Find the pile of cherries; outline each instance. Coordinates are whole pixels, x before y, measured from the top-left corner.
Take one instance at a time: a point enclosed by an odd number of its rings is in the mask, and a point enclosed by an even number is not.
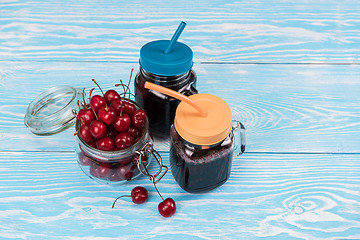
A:
[[[147,120],[147,116],[144,110],[140,109],[136,109],[135,105],[121,98],[119,94],[114,90],[108,90],[103,96],[95,95],[90,98],[90,108],[84,109],[80,109],[77,115],[78,119],[81,124],[79,131],[79,134],[82,139],[91,146],[100,150],[107,151],[115,151],[122,150],[131,146],[141,138],[144,133],[144,125]]]
[[[134,145],[144,135],[145,131],[144,127],[147,120],[147,116],[144,110],[138,108],[127,99],[123,97],[116,91],[112,89],[104,93],[93,78],[93,82],[99,87],[104,96],[98,95],[91,96],[92,90],[90,92],[90,104],[81,104],[84,106],[77,112],[77,119],[81,125],[76,132],[80,138],[93,148],[104,151],[120,151]],[[113,182],[127,180],[131,180],[133,176],[139,173],[136,162],[138,156],[135,154],[111,163],[90,157],[82,151],[79,154],[79,161],[82,166],[89,166],[89,172],[91,176],[104,180]],[[141,160],[146,164],[147,160],[147,156],[143,156]]]

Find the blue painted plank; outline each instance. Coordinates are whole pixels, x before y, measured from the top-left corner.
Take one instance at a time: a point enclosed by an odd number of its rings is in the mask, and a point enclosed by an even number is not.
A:
[[[223,1],[133,1],[124,3],[116,1],[15,1],[0,1],[0,223],[0,238],[49,239],[236,239],[240,237],[246,239],[359,239],[360,181],[359,175],[360,103],[359,27],[360,5],[355,1],[253,1],[249,2]],[[180,39],[194,50],[199,91],[216,94],[226,100],[232,108],[234,116],[242,121],[247,129],[247,152],[233,161],[232,175],[225,185],[208,193],[200,194],[189,194],[180,189],[169,172],[158,186],[163,195],[175,199],[178,210],[172,218],[164,219],[157,212],[158,197],[151,183],[144,177],[118,187],[102,186],[87,178],[77,165],[73,151],[73,128],[52,137],[36,137],[23,126],[23,119],[27,104],[40,92],[53,86],[68,84],[78,87],[92,88],[91,78],[97,79],[106,90],[121,78],[127,80],[131,67],[138,68],[138,50],[147,41],[170,38],[181,19],[189,23]],[[146,186],[150,193],[149,201],[142,205],[134,205],[128,200],[119,201],[114,210],[110,206],[117,196],[127,194],[136,185]],[[353,65],[279,64],[208,64],[208,63],[239,63],[354,63]],[[168,166],[168,142],[155,142],[157,148]]]
[[[149,41],[160,39],[169,39],[181,20],[189,23],[179,40],[189,45],[194,51],[196,61],[229,62],[336,62],[359,63],[359,40],[360,6],[356,0],[344,1],[269,1],[265,0],[257,1],[150,1],[84,1],[76,2],[68,0],[64,1],[4,1],[0,3],[0,60],[48,60],[137,61],[140,47]]]
[[[359,213],[360,209],[360,160],[360,155],[292,154],[245,154],[233,161],[232,174],[228,182],[221,187],[208,193],[198,194],[189,194],[180,189],[170,173],[157,185],[164,197],[171,197],[177,202],[177,213],[167,220],[158,214],[157,207],[160,199],[149,180],[143,177],[118,187],[112,187],[100,185],[87,178],[78,167],[73,153],[46,153],[0,152],[0,238],[45,239],[88,239],[97,237],[108,239],[236,239],[240,237],[246,239],[277,239],[281,238],[292,239],[358,239],[360,231]],[[121,199],[112,210],[111,205],[116,197],[127,194],[137,185],[145,186],[150,194],[149,201],[141,205],[135,205],[128,199]],[[163,154],[164,161],[168,164],[168,154]]]
[[[198,91],[215,94],[227,101],[232,109],[234,117],[242,121],[247,129],[247,152],[304,152],[359,153],[360,125],[360,65],[260,65],[222,64],[196,64],[194,68],[198,75]],[[27,106],[34,97],[50,87],[66,84],[89,89],[96,86],[90,81],[93,77],[106,89],[111,88],[119,79],[128,80],[131,67],[138,68],[138,63],[50,62],[1,62],[0,115],[0,151],[73,151],[73,128],[57,135],[48,137],[37,137],[30,133],[24,125],[23,120]],[[156,142],[157,150],[168,151],[168,144],[163,142]]]

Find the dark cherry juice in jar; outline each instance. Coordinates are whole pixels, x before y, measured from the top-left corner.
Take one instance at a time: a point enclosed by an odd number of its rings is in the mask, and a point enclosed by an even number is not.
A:
[[[141,48],[139,61],[140,67],[135,79],[135,97],[136,101],[147,113],[150,125],[150,132],[154,135],[160,137],[168,137],[170,129],[174,119],[176,108],[180,101],[176,99],[160,93],[145,88],[144,84],[146,81],[171,89],[187,96],[197,93],[196,86],[196,73],[192,70],[193,62],[193,52],[187,45],[176,41],[179,34],[179,28],[184,27],[185,23],[182,22],[171,40],[159,40],[150,42],[146,44]]]
[[[224,140],[213,146],[208,146],[192,144],[181,138],[179,134],[176,131],[172,126],[170,134],[172,141],[170,150],[171,162],[171,167],[174,177],[180,186],[185,190],[189,192],[202,192],[210,190],[219,186],[226,182],[230,175],[233,155],[233,135],[231,134]]]
[[[245,148],[245,130],[243,126],[240,122],[232,120],[231,110],[225,101],[213,95],[207,94],[196,94],[189,97],[196,102],[206,111],[206,117],[201,117],[197,111],[188,104],[184,102],[180,103],[177,109],[174,124],[171,128],[170,135],[171,142],[170,151],[170,163],[172,174],[181,188],[188,192],[192,193],[209,191],[225,183],[230,176],[233,157],[242,153]]]

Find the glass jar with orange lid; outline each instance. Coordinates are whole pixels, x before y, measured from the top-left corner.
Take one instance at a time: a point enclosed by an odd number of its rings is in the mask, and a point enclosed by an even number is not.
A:
[[[199,104],[206,114],[202,117],[197,110],[185,102],[181,102],[177,108],[174,123],[171,128],[170,133],[171,144],[170,149],[170,164],[172,173],[180,187],[186,191],[191,193],[208,191],[220,186],[226,182],[230,176],[233,157],[242,154],[245,149],[245,128],[239,121],[233,120],[231,110],[227,103],[219,97],[209,94],[196,94],[189,97],[190,99]]]

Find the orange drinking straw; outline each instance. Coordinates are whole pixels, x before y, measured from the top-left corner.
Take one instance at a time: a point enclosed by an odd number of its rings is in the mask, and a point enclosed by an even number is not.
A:
[[[203,108],[196,102],[192,100],[186,96],[170,89],[168,88],[163,87],[149,82],[145,82],[145,88],[153,90],[164,94],[175,98],[185,102],[190,105],[198,111],[201,117],[206,117],[207,115]]]

